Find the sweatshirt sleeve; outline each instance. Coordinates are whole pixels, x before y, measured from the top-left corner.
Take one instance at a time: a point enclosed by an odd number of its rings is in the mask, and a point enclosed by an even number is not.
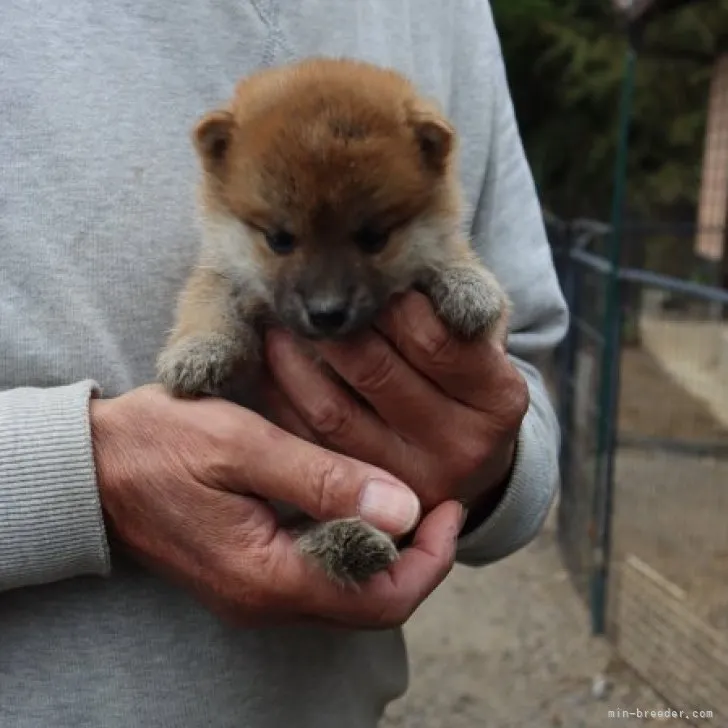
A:
[[[484,261],[496,275],[513,301],[508,344],[509,356],[526,380],[530,394],[530,404],[518,437],[514,467],[504,497],[491,515],[460,538],[458,560],[469,565],[481,565],[501,559],[526,545],[536,536],[544,522],[556,494],[559,481],[558,457],[560,440],[559,425],[539,368],[566,333],[568,322],[568,312],[557,278],[536,189],[520,138],[500,46],[487,0],[470,0],[467,4],[481,16],[469,19],[469,24],[478,31],[464,49],[468,70],[457,75],[467,81],[471,107],[484,113],[466,117],[466,122],[483,141],[488,151],[480,194],[472,219],[471,233],[474,244]]]
[[[109,552],[96,482],[89,421],[89,400],[100,393],[95,382],[85,381],[66,386],[47,388],[18,388],[0,392],[0,591],[47,583],[83,575],[106,575],[109,570]]]

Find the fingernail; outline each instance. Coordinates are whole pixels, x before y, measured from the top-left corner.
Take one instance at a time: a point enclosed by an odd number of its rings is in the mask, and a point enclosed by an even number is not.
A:
[[[469,513],[468,508],[461,503],[461,511],[460,518],[459,531],[462,531],[466,523]]]
[[[371,480],[365,486],[359,502],[359,516],[372,525],[392,535],[396,535],[410,531],[416,524],[420,514],[420,504],[415,494],[402,486],[385,481]]]

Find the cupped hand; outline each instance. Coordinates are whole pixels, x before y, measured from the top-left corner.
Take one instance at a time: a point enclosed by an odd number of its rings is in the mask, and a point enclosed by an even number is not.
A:
[[[465,343],[450,335],[425,296],[412,291],[397,299],[381,316],[374,329],[345,342],[320,341],[313,344],[319,355],[368,404],[364,406],[312,360],[288,333],[277,329],[269,332],[266,348],[271,375],[266,397],[280,424],[290,431],[333,450],[383,468],[408,484],[418,495],[425,512],[455,498],[483,517],[493,510],[504,493],[514,461],[518,433],[530,401],[526,382],[507,355],[505,345],[505,324],[496,338]]]
[[[151,384],[113,399],[91,401],[91,422],[95,461],[103,510],[109,530],[143,563],[189,588],[210,609],[228,621],[243,625],[312,621],[357,628],[382,628],[402,624],[448,573],[454,561],[455,544],[462,517],[461,505],[453,501],[444,503],[421,520],[413,542],[393,567],[375,576],[358,590],[345,590],[333,584],[299,553],[290,534],[279,526],[275,513],[265,501],[275,500],[288,503],[320,520],[358,515],[395,536],[410,530],[420,515],[418,500],[405,485],[382,469],[330,451],[288,433],[250,411],[219,399],[181,400],[170,397],[162,388]]]

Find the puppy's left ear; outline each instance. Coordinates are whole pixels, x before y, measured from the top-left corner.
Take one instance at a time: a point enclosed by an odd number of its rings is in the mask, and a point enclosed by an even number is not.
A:
[[[437,173],[443,173],[446,169],[455,145],[455,129],[445,117],[436,107],[421,103],[409,109],[408,120],[413,132],[424,162],[432,170]]]

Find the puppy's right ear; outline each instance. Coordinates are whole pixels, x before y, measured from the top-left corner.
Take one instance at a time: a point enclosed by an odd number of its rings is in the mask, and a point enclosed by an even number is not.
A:
[[[205,168],[212,172],[219,170],[224,163],[231,143],[235,123],[233,115],[229,112],[224,110],[218,110],[206,114],[197,124],[193,132],[193,142]]]

